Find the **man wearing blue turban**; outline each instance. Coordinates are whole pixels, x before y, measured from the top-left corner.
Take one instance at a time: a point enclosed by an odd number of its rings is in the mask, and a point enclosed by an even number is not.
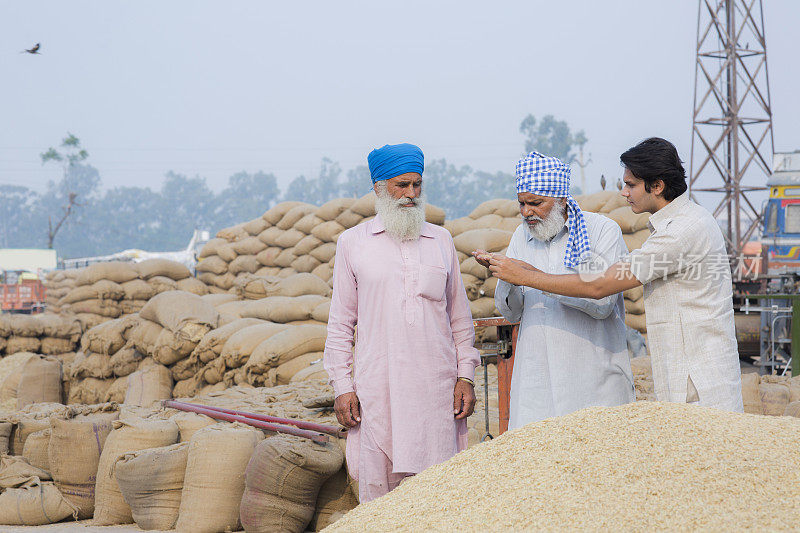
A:
[[[632,402],[635,397],[627,347],[622,293],[616,293],[599,300],[566,297],[511,284],[500,279],[495,290],[496,307],[508,321],[520,323],[511,387],[509,430],[546,418],[564,415],[588,406],[612,406]],[[531,152],[516,164],[517,198],[524,221],[514,233],[507,249],[507,256],[549,272],[566,273],[590,273],[616,261],[628,252],[620,228],[615,222],[601,215],[583,212],[569,193],[570,167],[557,158]],[[490,255],[479,249],[474,255],[479,262],[488,267]]]
[[[342,232],[337,243],[324,363],[336,396],[334,407],[339,422],[348,428],[346,452],[349,472],[359,483],[359,498],[362,503],[386,494],[407,477],[446,460],[467,446],[466,418],[474,411],[475,397],[473,387],[474,369],[480,360],[474,345],[474,329],[452,237],[447,230],[425,221],[425,203],[422,194],[423,153],[416,145],[398,144],[375,149],[367,156],[376,198],[376,218]],[[359,330],[354,349],[355,325]]]

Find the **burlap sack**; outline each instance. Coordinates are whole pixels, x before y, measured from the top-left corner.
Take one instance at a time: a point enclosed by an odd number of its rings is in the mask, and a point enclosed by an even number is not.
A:
[[[155,294],[159,294],[165,292],[177,290],[177,282],[169,277],[161,276],[153,276],[148,282]]]
[[[250,237],[231,244],[232,249],[240,256],[254,256],[267,247],[266,244],[256,237]]]
[[[208,294],[208,288],[206,284],[198,279],[193,277],[189,277],[178,281],[177,284],[177,290],[188,292],[201,296]]]
[[[101,280],[109,280],[118,283],[123,283],[139,277],[139,274],[132,264],[119,262],[106,262],[102,263],[95,263],[79,271],[75,279],[76,285],[90,285]]]
[[[505,198],[498,198],[496,199],[488,200],[478,205],[468,216],[473,219],[478,219],[486,215],[493,214],[507,205],[509,200]]]
[[[217,247],[221,245],[227,245],[228,241],[224,239],[218,238],[213,238],[206,243],[203,247],[198,255],[198,258],[203,259],[217,254]]]
[[[762,377],[759,387],[759,393],[764,415],[782,416],[790,399],[790,393],[788,384],[784,383],[770,383],[765,381]]]
[[[51,434],[51,430],[49,427],[30,434],[25,441],[23,449],[22,456],[30,465],[43,471],[49,473],[51,469],[49,464],[48,449]],[[47,478],[41,479],[49,479],[49,474]]]
[[[284,296],[291,297],[309,295],[330,296],[331,290],[328,284],[313,274],[307,273],[299,273],[285,278],[278,278],[276,277],[259,279],[260,287],[257,293],[263,293],[262,298],[273,296]]]
[[[320,240],[312,235],[308,234],[302,239],[294,245],[295,253],[299,254],[300,256],[308,254],[319,246],[323,244]],[[310,232],[312,228],[308,231]]]
[[[311,273],[316,276],[326,281],[331,285],[333,274],[333,269],[331,265],[326,263],[323,263],[312,271]]]
[[[125,297],[125,292],[122,286],[115,282],[108,280],[100,280],[91,285],[79,286],[73,289],[65,296],[60,300],[59,304],[63,304],[67,303],[71,304],[86,300],[94,299],[103,300],[107,299],[114,300],[119,300]]]
[[[195,396],[201,388],[201,383],[197,376],[192,376],[191,378],[185,379],[175,383],[172,395],[173,398],[189,398]]]
[[[72,379],[94,378],[101,379],[105,379],[110,378],[113,374],[110,356],[104,354],[88,352],[78,352],[70,367],[70,375]]]
[[[336,250],[336,246],[333,242],[328,242],[322,244],[311,251],[309,254],[310,255],[322,263],[326,263],[330,261],[335,255]]]
[[[344,456],[336,444],[319,445],[303,438],[286,435],[277,435],[264,440],[256,447],[248,464],[245,475],[245,487],[240,506],[241,525],[249,532],[261,532],[288,531],[302,533],[312,519],[319,491],[324,482],[340,469],[344,461]]]
[[[787,405],[784,411],[783,416],[789,416],[797,418],[800,418],[800,401],[796,401],[788,404]]]
[[[216,250],[218,255],[224,262],[228,263],[236,258],[237,254],[233,249],[231,243],[227,243],[224,245],[219,245]]]
[[[275,385],[285,385],[290,383],[292,377],[300,371],[308,367],[314,362],[322,360],[323,352],[311,352],[297,356],[290,360],[276,367]]]
[[[102,449],[108,435],[112,429],[112,422],[118,418],[118,411],[108,413],[99,413],[88,416],[78,416],[67,420],[51,419],[52,430],[48,450],[48,456],[52,475],[57,487],[68,501],[78,509],[78,518],[84,519],[92,517],[95,505],[95,481]]]
[[[23,367],[17,393],[17,409],[21,409],[29,404],[46,402],[59,403],[63,401],[61,384],[62,380],[62,363],[58,358],[37,356],[28,359]]]
[[[105,525],[124,524],[133,522],[130,506],[125,502],[114,474],[114,467],[118,459],[126,454],[150,448],[155,448],[175,444],[178,440],[178,426],[170,420],[139,420],[132,418],[124,421],[115,421],[111,432],[106,439],[98,465],[94,517],[94,525]]]
[[[179,429],[179,436],[180,442],[189,442],[194,434],[201,429],[208,426],[216,423],[215,419],[200,414],[189,412],[178,411],[169,418],[176,423]]]
[[[40,353],[47,355],[54,355],[73,351],[75,347],[75,343],[68,339],[49,337],[43,337],[40,341]]]
[[[272,225],[277,224],[289,210],[298,205],[305,205],[301,202],[297,201],[288,201],[279,203],[270,209],[262,215],[263,219]]]
[[[244,224],[238,224],[238,225],[223,229],[219,231],[216,235],[216,237],[223,238],[231,242],[243,239],[249,237],[249,234],[243,227]]]
[[[468,274],[483,281],[491,275],[489,269],[479,264],[474,257],[470,256],[460,264],[460,270],[462,274]]]
[[[254,349],[263,341],[291,327],[283,324],[267,322],[243,327],[231,334],[224,343],[220,353],[220,356],[224,361],[227,368],[238,368],[242,366],[246,363]]]
[[[153,365],[146,368],[134,372],[127,377],[128,381],[127,391],[123,402],[127,405],[132,405],[144,407],[149,407],[155,402],[172,398],[173,383],[171,373],[168,368],[162,365]]]
[[[633,212],[630,206],[623,206],[625,207],[620,207],[608,213],[607,216],[616,222],[620,227],[621,231],[625,234],[633,233],[647,228],[647,225],[650,215],[649,213],[643,213],[637,214]]]
[[[110,359],[109,363],[113,374],[118,377],[123,377],[128,375],[136,370],[144,355],[135,349],[131,343],[117,351]]]
[[[20,487],[41,480],[49,480],[52,478],[47,471],[39,468],[30,464],[25,457],[2,455],[0,458],[0,493],[5,489]]]
[[[90,299],[71,304],[71,312],[78,314],[80,313],[97,315],[110,318],[119,318],[122,314],[122,310],[119,304],[115,301],[109,300]]]
[[[260,241],[269,247],[278,247],[277,240],[285,231],[273,226],[260,233],[258,237]]]
[[[331,305],[330,301],[327,301],[320,304],[314,308],[311,314],[311,319],[321,322],[327,323],[329,318],[330,305]]]
[[[311,352],[319,352],[324,350],[327,333],[327,328],[323,326],[304,325],[290,328],[278,333],[263,341],[254,348],[245,366],[248,382],[255,386],[263,385],[264,381],[263,375],[271,368],[277,367],[301,355]]]
[[[226,262],[216,255],[212,255],[202,259],[195,267],[197,272],[209,272],[218,275],[223,274],[228,271],[228,263]]]
[[[350,210],[342,212],[339,216],[337,216],[334,220],[341,225],[346,228],[350,228],[355,226],[365,218],[365,217]]]
[[[237,424],[216,424],[197,431],[193,436],[189,444],[188,457],[176,529],[180,532],[195,533],[215,533],[227,529],[236,530],[239,522],[239,507],[245,486],[244,472],[255,447],[263,438],[263,433],[250,427]]]
[[[310,273],[321,264],[318,260],[313,257],[309,255],[302,255],[293,261],[290,266],[300,273]]]
[[[200,296],[182,291],[170,291],[159,294],[150,300],[139,314],[141,318],[152,321],[188,340],[198,343],[208,330],[218,327],[219,314],[213,305],[203,300]]]
[[[38,352],[40,347],[40,340],[35,337],[28,337],[12,336],[7,339],[5,350],[7,355],[24,352]]]
[[[325,297],[317,295],[305,295],[296,297],[274,296],[248,302],[240,312],[241,318],[255,318],[278,323],[283,323],[301,320],[307,320],[311,318],[311,314],[315,308],[327,300]]]
[[[203,363],[210,361],[218,357],[222,352],[223,346],[230,336],[243,328],[264,323],[260,319],[249,318],[245,319],[237,319],[225,325],[214,330],[209,331],[197,345],[191,355]]]
[[[0,421],[0,456],[10,453],[10,437],[14,426],[11,422]]]
[[[281,248],[292,248],[305,238],[306,234],[294,228],[290,228],[274,239],[275,245]]]
[[[335,243],[338,237],[346,228],[334,220],[331,221],[325,222],[317,226],[313,229],[311,234],[323,242]]]
[[[156,276],[160,276],[167,277],[176,281],[182,280],[191,276],[189,269],[183,264],[178,262],[160,258],[151,258],[138,263],[135,266],[142,279],[148,280]]]
[[[315,507],[315,512],[308,529],[312,531],[321,531],[339,519],[358,505],[357,492],[347,474],[346,466],[343,466],[339,471],[331,476],[320,488]]]
[[[140,318],[128,332],[127,337],[128,341],[132,343],[133,347],[141,353],[150,356],[154,353],[157,340],[163,328],[158,324],[149,320],[144,320]]]
[[[642,315],[645,313],[644,300],[643,298],[634,302],[625,298],[624,300],[625,313],[633,315]]]
[[[127,384],[128,376],[113,379],[113,380],[111,385],[106,392],[103,398],[103,402],[115,402],[120,404],[124,402],[127,389]]]
[[[45,337],[65,339],[76,342],[80,339],[82,332],[80,323],[73,317],[64,316],[48,313],[37,315],[37,319],[42,326],[42,335]]]
[[[13,455],[22,455],[24,451],[24,446],[27,439],[31,434],[41,431],[50,427],[50,422],[46,416],[34,414],[25,414],[15,418],[16,423],[14,424],[9,443],[9,453]],[[53,416],[62,416],[64,415],[54,412]]]
[[[260,217],[247,222],[242,225],[243,229],[248,232],[252,236],[256,236],[266,229],[270,224]]]
[[[465,232],[457,236],[453,239],[457,250],[468,255],[477,250],[484,250],[490,252],[497,252],[508,246],[512,235],[510,232],[489,228],[483,229],[476,229]]]
[[[251,274],[258,270],[262,265],[257,259],[255,255],[240,255],[228,265],[228,270],[231,274],[236,275],[243,273],[247,273]]]
[[[283,250],[274,260],[275,266],[278,266],[282,268],[288,268],[291,264],[298,256],[294,253],[294,248],[288,248]]]
[[[109,321],[89,329],[84,335],[82,341],[82,346],[84,350],[109,355],[113,355],[126,344],[125,334],[138,323],[136,321],[128,318],[122,318]]]
[[[197,341],[191,341],[180,335],[176,334],[165,328],[163,328],[157,337],[152,356],[155,361],[164,365],[171,365],[187,357],[193,351],[197,344]],[[202,325],[193,331],[193,335],[202,335],[206,333],[210,330],[210,326]]]
[[[311,365],[299,371],[290,379],[290,383],[293,383],[307,381],[328,380],[328,375],[325,370],[322,362],[311,364]]]
[[[288,230],[303,217],[310,213],[314,213],[317,209],[317,207],[306,203],[302,203],[293,207],[281,218],[279,222],[275,224],[280,230]]]
[[[225,363],[222,357],[209,362],[200,370],[201,378],[206,384],[216,384],[222,382],[226,369]]]
[[[130,508],[132,518],[141,529],[150,530],[169,530],[173,528],[178,516],[188,455],[188,442],[168,446],[146,449],[126,454],[118,458],[113,468],[114,475],[125,502]]]
[[[33,482],[33,483],[17,488],[10,488],[0,493],[0,524],[5,525],[36,526],[59,522],[74,514],[74,508],[64,497],[52,482],[41,482]]]
[[[650,235],[649,229],[643,229],[635,233],[629,234],[623,234],[623,238],[629,251],[640,248],[644,243]]]
[[[494,298],[482,297],[469,302],[471,312],[473,319],[482,318],[486,318],[499,315],[495,308]]]
[[[625,324],[641,333],[645,334],[647,330],[646,329],[646,322],[644,314],[640,315],[628,314],[625,318]]]
[[[170,367],[170,372],[173,379],[175,382],[191,377],[196,374],[200,367],[201,363],[194,357],[190,356],[178,362]]]
[[[79,381],[71,381],[69,389],[68,400],[68,404],[94,404],[103,402],[107,392],[116,379],[101,379],[90,377]]]
[[[325,221],[333,220],[340,214],[346,210],[355,203],[356,199],[352,198],[338,198],[329,201],[322,205],[316,212],[316,216]]]

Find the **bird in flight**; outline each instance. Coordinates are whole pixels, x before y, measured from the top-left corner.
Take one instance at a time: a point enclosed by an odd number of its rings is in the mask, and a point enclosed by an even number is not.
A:
[[[25,49],[24,51],[19,53],[39,54],[40,56],[39,48],[40,50],[40,43],[36,43],[33,47],[29,49]]]

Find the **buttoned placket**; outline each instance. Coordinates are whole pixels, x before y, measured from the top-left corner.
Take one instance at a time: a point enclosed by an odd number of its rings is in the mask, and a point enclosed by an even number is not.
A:
[[[419,258],[418,241],[401,241],[400,245],[403,279],[405,308],[404,312],[406,321],[408,325],[413,325],[415,321],[417,304],[416,300],[414,297],[418,281],[419,273]]]

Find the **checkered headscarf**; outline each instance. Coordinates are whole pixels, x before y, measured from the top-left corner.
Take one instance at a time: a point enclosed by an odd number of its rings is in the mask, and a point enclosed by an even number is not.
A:
[[[568,213],[567,225],[569,233],[564,261],[564,265],[571,268],[575,267],[583,260],[590,250],[590,242],[584,217],[577,203],[569,192],[571,170],[569,165],[554,157],[545,156],[537,152],[533,151],[516,163],[516,186],[518,194],[526,192],[542,196],[567,198],[566,206]]]

